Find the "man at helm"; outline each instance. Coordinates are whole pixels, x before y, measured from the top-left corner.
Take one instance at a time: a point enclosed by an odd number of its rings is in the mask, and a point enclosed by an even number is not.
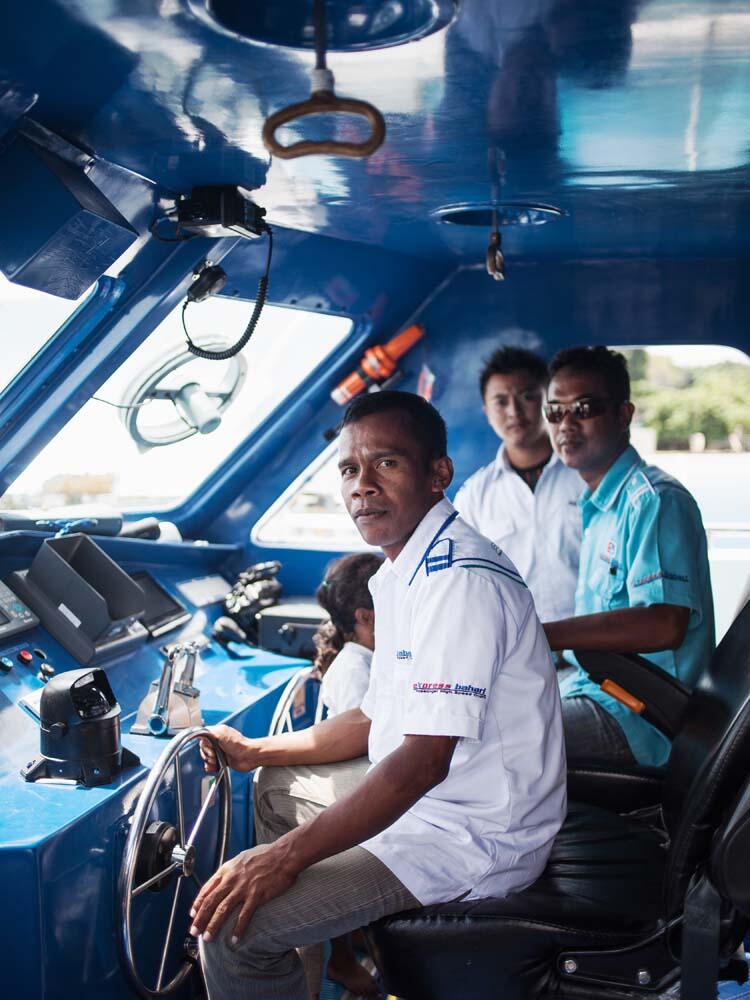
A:
[[[381,547],[387,559],[370,582],[375,608],[375,649],[369,689],[361,706],[305,731],[252,740],[223,725],[214,729],[231,767],[246,771],[260,767],[254,790],[259,845],[224,864],[198,894],[193,913],[193,933],[199,935],[210,1000],[305,1000],[310,995],[297,949],[340,935],[393,912],[462,897],[502,896],[531,884],[541,874],[566,810],[564,750],[558,689],[550,652],[529,592],[511,562],[463,521],[443,494],[453,478],[444,422],[435,409],[416,395],[382,391],[355,399],[344,416],[339,452],[342,492],[349,512],[366,542]],[[207,743],[201,749],[209,771],[217,762]],[[356,762],[367,754],[367,773]]]

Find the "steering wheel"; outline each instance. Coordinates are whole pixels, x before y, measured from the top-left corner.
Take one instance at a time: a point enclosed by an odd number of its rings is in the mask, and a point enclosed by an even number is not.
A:
[[[231,826],[231,780],[226,758],[208,728],[196,727],[176,735],[167,745],[150,772],[131,819],[118,883],[120,911],[119,936],[124,964],[132,984],[140,996],[151,998],[167,996],[181,984],[195,964],[197,956],[196,940],[188,936],[181,953],[176,957],[173,942],[182,896],[183,900],[182,925],[186,923],[187,893],[182,889],[186,882],[200,889],[203,883],[196,870],[197,845],[207,815],[218,799],[219,813],[213,853],[213,867],[207,878],[223,864],[226,856]],[[149,899],[167,925],[162,937],[157,937],[156,929],[151,933],[153,913],[149,913],[149,940],[163,940],[157,974],[149,977],[141,976],[134,943],[134,904],[137,899]],[[187,823],[190,806],[200,801],[201,795],[194,773],[183,786],[181,755],[186,748],[197,743],[200,738],[209,739],[216,753],[219,769],[197,812],[193,825]],[[171,772],[173,776],[176,823],[171,823],[154,817],[156,803],[166,787]],[[169,952],[178,970],[167,979]],[[171,893],[171,908],[167,903]]]

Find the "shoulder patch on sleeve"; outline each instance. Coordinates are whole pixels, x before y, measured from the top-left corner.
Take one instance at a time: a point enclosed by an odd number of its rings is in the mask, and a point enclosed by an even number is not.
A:
[[[635,506],[637,501],[644,495],[656,495],[657,491],[644,471],[639,468],[633,475],[626,487],[626,491],[630,504]]]
[[[449,538],[441,538],[433,545],[425,559],[425,569],[428,576],[434,573],[450,568],[453,564],[453,541]]]

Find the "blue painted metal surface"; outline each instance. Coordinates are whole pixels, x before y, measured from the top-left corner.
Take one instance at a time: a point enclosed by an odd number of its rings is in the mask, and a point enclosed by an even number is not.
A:
[[[31,8],[16,7],[0,56],[4,76],[19,90],[40,93],[33,117],[105,158],[152,179],[162,190],[185,191],[197,183],[241,183],[262,190],[270,219],[278,224],[427,256],[476,256],[483,247],[480,233],[448,234],[430,213],[444,204],[487,199],[494,184],[507,202],[542,201],[567,210],[567,220],[534,232],[518,227],[507,235],[510,256],[564,252],[572,245],[586,253],[679,253],[707,245],[714,256],[747,250],[747,137],[750,121],[747,6],[730,0],[690,0],[686,3],[604,0],[489,3],[484,0],[463,0],[456,22],[445,30],[401,48],[331,55],[338,91],[370,101],[385,112],[389,134],[382,150],[365,162],[317,158],[297,163],[270,163],[258,137],[265,115],[308,95],[311,53],[229,37],[196,14],[194,2],[135,6],[124,0],[42,0]],[[322,124],[300,124],[299,134],[319,134]],[[74,62],[78,73],[64,72]]]

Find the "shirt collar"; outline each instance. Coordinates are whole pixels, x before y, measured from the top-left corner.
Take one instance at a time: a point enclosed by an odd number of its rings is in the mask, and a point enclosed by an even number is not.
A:
[[[409,580],[425,553],[426,549],[444,522],[454,511],[454,507],[447,498],[443,498],[426,513],[395,560],[386,562],[399,578]]]
[[[501,443],[493,463],[493,475],[496,479],[505,472],[515,472],[506,451],[504,443]],[[545,466],[545,470],[552,467],[562,461],[554,450],[553,450],[549,460]]]
[[[497,478],[505,472],[511,470],[511,465],[505,447],[504,443],[501,443],[496,455],[493,465],[494,477]]]
[[[590,501],[601,510],[608,510],[613,506],[625,484],[636,467],[643,461],[633,445],[628,445],[607,471],[603,478],[594,491],[586,488],[579,502],[582,505]]]

